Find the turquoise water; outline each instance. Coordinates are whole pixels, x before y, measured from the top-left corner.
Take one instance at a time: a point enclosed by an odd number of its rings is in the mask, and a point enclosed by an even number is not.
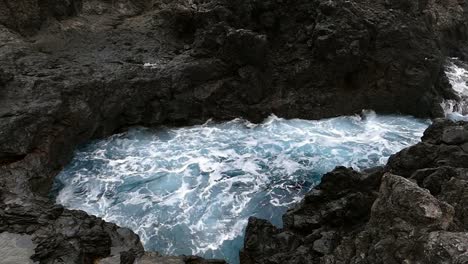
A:
[[[430,121],[398,116],[381,116],[367,112],[361,116],[353,116],[314,121],[294,119],[286,120],[272,116],[263,123],[256,125],[240,119],[224,123],[208,123],[198,126],[179,128],[162,128],[158,129],[134,128],[127,132],[92,142],[79,148],[72,161],[56,179],[57,202],[69,208],[85,210],[89,213],[130,228],[139,234],[147,250],[159,251],[164,254],[195,254],[210,258],[224,258],[230,263],[238,263],[238,251],[242,247],[244,230],[249,216],[255,216],[269,220],[277,226],[282,226],[281,215],[321,180],[321,175],[339,165],[349,166],[359,169],[384,164],[390,155],[408,146],[418,142]]]

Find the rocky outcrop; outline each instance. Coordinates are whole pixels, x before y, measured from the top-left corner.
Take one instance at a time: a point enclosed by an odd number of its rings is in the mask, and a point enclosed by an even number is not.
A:
[[[423,141],[392,156],[385,168],[377,168],[359,173],[347,168],[340,167],[325,175],[321,183],[305,197],[302,202],[283,216],[284,228],[278,228],[263,220],[251,218],[247,228],[244,249],[241,253],[241,263],[365,263],[468,263],[468,207],[468,165],[467,161],[468,123],[455,123],[451,121],[437,120],[425,133]]]
[[[425,117],[440,115],[439,101],[444,97],[452,96],[442,69],[445,55],[465,56],[466,51],[460,46],[466,35],[466,1],[443,1],[290,0],[277,1],[225,0],[192,1],[128,0],[0,0],[0,144],[0,212],[8,221],[0,222],[0,231],[30,234],[37,245],[35,259],[43,263],[57,263],[71,261],[91,262],[109,256],[129,262],[142,253],[140,243],[120,241],[135,241],[135,234],[119,234],[119,228],[82,213],[54,206],[47,198],[53,178],[69,160],[76,145],[92,138],[105,136],[125,127],[138,124],[151,126],[200,123],[209,118],[226,119],[242,116],[257,122],[271,113],[287,117],[318,118],[355,113],[364,108],[373,108],[379,112],[412,114]],[[364,190],[357,196],[336,196],[338,205],[355,207],[373,202],[374,192]],[[327,233],[318,250],[325,251],[335,243],[336,233]],[[370,212],[357,210],[360,218],[369,217]],[[96,232],[99,241],[93,241],[90,231]],[[81,230],[73,230],[72,225],[80,226]]]
[[[100,219],[88,215],[84,212],[66,210],[62,207],[39,202],[27,204],[19,204],[12,201],[8,201],[0,206],[0,232],[11,232],[32,235],[32,241],[36,244],[35,252],[30,258],[41,263],[91,263],[97,259],[106,257],[111,254],[111,249],[115,255],[129,249],[133,252],[124,252],[129,254],[140,255],[144,252],[138,236],[128,229],[118,227],[114,224],[107,223]]]

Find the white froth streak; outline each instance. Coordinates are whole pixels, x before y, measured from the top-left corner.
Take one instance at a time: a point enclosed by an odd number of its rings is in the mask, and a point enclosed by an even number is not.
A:
[[[447,99],[442,102],[441,105],[445,112],[447,118],[458,120],[464,120],[468,121],[468,87],[467,83],[468,79],[468,70],[464,68],[456,58],[451,58],[448,63],[446,67],[446,74],[448,78],[454,92],[460,98],[457,100]]]
[[[272,116],[263,123],[258,125],[239,119],[222,124],[207,123],[200,126],[168,130],[169,139],[163,140],[156,135],[147,136],[149,132],[133,130],[96,143],[96,149],[79,153],[76,158],[84,162],[95,162],[97,167],[70,172],[71,181],[60,191],[56,201],[73,209],[83,209],[91,213],[135,230],[146,244],[154,238],[162,237],[166,243],[163,253],[172,254],[178,250],[178,242],[167,236],[164,230],[172,230],[183,225],[189,230],[191,254],[201,254],[218,249],[227,241],[242,235],[249,216],[254,213],[251,207],[260,201],[258,194],[268,197],[267,203],[275,207],[288,207],[300,200],[306,191],[298,182],[302,181],[301,171],[307,171],[312,167],[324,172],[338,165],[354,166],[357,170],[363,166],[361,159],[370,159],[370,155],[377,155],[379,165],[384,163],[388,155],[414,143],[422,134],[423,129],[402,118],[394,117],[390,118],[380,117],[369,111],[364,116],[344,117],[319,121],[287,120]],[[138,184],[116,198],[119,187],[130,180]],[[144,215],[129,216],[124,214],[126,209],[141,208]],[[396,131],[403,140],[393,141],[387,137]],[[241,170],[243,174],[232,177],[225,174]],[[83,194],[74,192],[78,187],[84,189]],[[403,124],[395,125],[392,118],[398,119]],[[194,166],[200,171],[198,177],[196,171],[192,172]],[[267,172],[261,166],[268,166]],[[101,172],[99,165],[106,170]],[[117,153],[114,158],[111,153]]]

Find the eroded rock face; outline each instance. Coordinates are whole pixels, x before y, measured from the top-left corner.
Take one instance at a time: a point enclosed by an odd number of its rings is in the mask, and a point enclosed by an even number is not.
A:
[[[31,235],[33,241],[35,245],[34,253],[31,257],[31,259],[40,263],[91,263],[97,259],[105,257],[109,255],[111,250],[116,250],[115,254],[126,251],[134,255],[140,255],[144,252],[138,236],[128,229],[118,227],[114,224],[106,223],[101,219],[87,215],[85,212],[66,210],[60,206],[50,204],[49,202],[39,201],[31,201],[27,203],[10,200],[6,200],[4,204],[0,205],[0,232],[11,232]]]
[[[301,203],[284,215],[284,228],[280,230],[264,220],[251,218],[247,228],[244,249],[241,253],[241,263],[416,263],[466,263],[468,255],[467,245],[468,237],[467,215],[468,165],[460,161],[467,154],[459,147],[466,143],[457,136],[450,146],[446,144],[447,136],[468,131],[468,123],[455,123],[451,121],[437,120],[426,132],[422,142],[391,157],[386,167],[358,173],[350,169],[338,168],[324,176],[322,183],[307,195]],[[459,149],[461,151],[446,151],[449,146]]]
[[[69,156],[70,146],[89,138],[110,134],[123,126],[137,124],[155,125],[199,123],[209,118],[228,119],[241,116],[257,122],[271,113],[286,117],[321,118],[359,112],[363,109],[373,109],[380,112],[412,114],[425,117],[440,115],[439,101],[450,94],[442,68],[445,56],[464,53],[443,44],[455,38],[443,32],[456,29],[461,39],[467,31],[459,28],[465,21],[464,1],[430,1],[414,3],[410,1],[250,1],[246,0],[228,1],[115,1],[93,0],[79,1],[23,0],[19,1],[3,1],[4,5],[18,5],[9,9],[28,18],[24,25],[13,25],[7,20],[13,16],[6,14],[0,22],[2,42],[0,76],[2,95],[0,113],[3,136],[0,142],[0,158],[17,161],[37,148],[61,156]],[[26,39],[7,29],[28,30],[32,24],[38,33]]]
[[[58,0],[5,0],[0,3],[0,24],[5,26],[22,34],[30,35],[36,33],[44,22],[49,19],[62,19],[76,15],[81,11],[82,4],[82,0],[66,0],[62,1]]]
[[[287,117],[320,118],[358,112],[365,108],[372,108],[380,112],[413,114],[419,116],[436,116],[441,114],[438,104],[442,98],[452,96],[442,68],[445,55],[467,58],[464,42],[467,38],[465,1],[415,1],[315,0],[284,1],[216,0],[201,1],[121,0],[2,0],[0,4],[0,152],[0,171],[1,213],[10,215],[0,225],[2,231],[31,234],[37,244],[35,259],[45,263],[91,262],[109,255],[128,262],[142,254],[140,243],[134,243],[135,235],[116,232],[112,226],[85,214],[54,207],[47,199],[53,177],[68,161],[76,145],[92,138],[105,136],[129,125],[189,124],[202,122],[209,118],[228,119],[241,116],[257,122],[271,113]],[[278,231],[278,241],[287,241],[288,249],[296,249],[296,233],[326,224],[326,228],[307,234],[308,240],[299,246],[296,263],[335,251],[343,232],[353,230],[371,215],[370,206],[377,196],[375,186],[380,183],[379,173],[361,175],[341,169],[330,174],[352,175],[350,185],[368,187],[344,187],[336,182],[328,185],[326,176],[322,188],[304,200],[325,202],[307,204],[325,213],[309,218],[308,210],[284,217],[295,227],[286,233]],[[411,160],[394,158],[394,174],[409,177],[415,170],[427,168],[437,160],[438,164],[456,168],[466,165],[466,145],[460,145],[465,136],[453,130],[442,139],[450,145],[426,142],[400,155],[413,155]],[[440,188],[449,190],[446,199],[459,200],[459,179],[443,187],[436,184],[446,178],[436,173],[423,182],[436,191]],[[461,205],[448,202],[455,210],[454,222],[466,224],[466,214],[458,212]],[[82,226],[82,230],[70,233],[70,225]],[[283,252],[283,242],[270,252]],[[245,258],[251,258],[246,250]]]

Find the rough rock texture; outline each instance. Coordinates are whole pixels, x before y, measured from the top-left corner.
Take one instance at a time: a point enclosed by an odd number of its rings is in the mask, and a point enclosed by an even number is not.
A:
[[[0,232],[11,232],[31,235],[35,246],[35,252],[31,259],[40,263],[93,263],[96,259],[107,257],[113,249],[114,253],[126,252],[138,256],[144,252],[138,236],[128,229],[119,227],[114,224],[107,223],[98,218],[88,215],[84,212],[65,210],[62,206],[54,205],[47,201],[32,200],[28,201],[17,201],[6,198],[0,206]]]
[[[4,232],[0,234],[0,256],[2,256],[2,260],[1,260],[3,264],[16,264],[20,263],[25,264],[35,264],[31,258],[34,253],[34,249],[36,246],[32,241],[31,237],[27,235],[15,234]]]
[[[102,137],[131,125],[189,124],[202,122],[208,118],[229,119],[241,116],[257,122],[271,113],[287,117],[318,118],[355,113],[364,108],[372,108],[379,112],[413,114],[419,116],[437,116],[441,114],[439,104],[442,98],[453,98],[443,71],[445,55],[467,58],[464,41],[468,39],[466,1],[354,0],[171,0],[0,0],[0,215],[0,230],[31,235],[37,245],[35,259],[43,263],[91,262],[101,258],[113,257],[128,263],[143,253],[134,234],[80,212],[70,211],[51,204],[47,197],[54,176],[69,160],[75,146],[91,138]],[[373,201],[375,193],[363,190],[358,196],[342,196],[337,205],[356,207]],[[325,233],[316,245],[318,252],[327,252],[334,247],[336,233]],[[458,141],[465,136],[450,134],[445,139]],[[358,217],[366,218],[370,212],[357,210]],[[316,225],[305,220],[303,226]],[[436,234],[431,238],[443,237]]]
[[[308,194],[302,202],[283,216],[284,228],[280,229],[263,220],[251,218],[247,228],[244,249],[241,253],[241,263],[247,264],[260,263],[324,263],[328,264],[355,263],[444,263],[463,264],[468,262],[468,149],[464,149],[468,144],[468,123],[456,123],[444,120],[437,120],[425,133],[422,142],[393,155],[385,168],[377,168],[361,173],[356,172],[351,169],[340,167],[324,176],[321,184]]]
[[[0,2],[0,24],[19,32],[19,33],[28,35],[37,32],[41,26],[43,22],[49,19],[63,19],[72,16],[77,15],[81,8],[82,4],[81,0],[67,0],[63,1],[57,0],[4,0]]]

